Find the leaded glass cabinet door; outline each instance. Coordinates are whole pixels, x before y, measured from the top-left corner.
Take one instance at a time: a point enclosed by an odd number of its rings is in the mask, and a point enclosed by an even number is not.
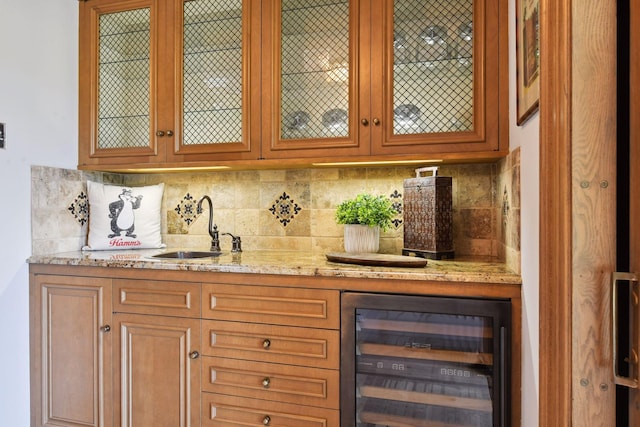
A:
[[[153,103],[155,99],[156,83],[153,61],[157,54],[155,17],[158,11],[153,1],[129,1],[125,2],[95,1],[80,5],[81,22],[80,33],[80,158],[89,158],[128,156],[129,162],[146,161],[156,156],[158,149],[152,127],[156,119]]]
[[[270,23],[263,47],[268,63],[263,69],[265,87],[263,109],[263,152],[266,157],[316,157],[368,153],[368,144],[360,144],[357,125],[359,93],[357,77],[358,29],[356,25],[361,16],[360,1],[338,0],[278,0],[263,3],[264,13]]]
[[[372,71],[381,70],[384,89],[381,96],[372,100],[372,115],[382,117],[384,135],[373,142],[372,150],[374,154],[385,154],[402,151],[442,153],[481,150],[498,150],[499,68],[497,27],[498,19],[497,1],[489,0],[395,0],[379,4],[384,9],[382,31],[372,32],[374,51],[384,52],[381,59],[372,54]],[[494,36],[487,37],[487,26],[493,26]],[[489,104],[492,111],[486,111]]]
[[[171,1],[149,0],[89,0],[80,4],[80,166],[180,166],[183,162],[198,161],[257,159],[259,148],[259,120],[252,120],[251,111],[259,111],[259,84],[252,85],[250,80],[259,81],[260,0],[205,0]],[[255,34],[254,42],[258,48],[252,48],[249,34]]]
[[[252,145],[251,124],[252,111],[251,102],[251,71],[258,71],[258,67],[252,67],[251,61],[257,58],[258,49],[252,49],[250,34],[259,34],[259,2],[246,0],[192,0],[182,2],[180,14],[182,21],[182,50],[175,61],[182,65],[181,81],[177,85],[181,91],[181,106],[177,119],[181,133],[177,139],[176,154],[193,154],[232,153],[233,159],[242,158],[242,152],[249,158],[257,158],[258,140]]]

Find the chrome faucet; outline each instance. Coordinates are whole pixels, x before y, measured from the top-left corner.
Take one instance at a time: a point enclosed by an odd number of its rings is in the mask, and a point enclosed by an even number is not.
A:
[[[219,236],[218,228],[213,222],[213,205],[211,199],[208,195],[204,195],[199,201],[197,205],[197,213],[200,214],[203,212],[202,203],[205,200],[207,200],[209,207],[209,215],[208,232],[212,239],[210,251],[213,252],[221,252]]]

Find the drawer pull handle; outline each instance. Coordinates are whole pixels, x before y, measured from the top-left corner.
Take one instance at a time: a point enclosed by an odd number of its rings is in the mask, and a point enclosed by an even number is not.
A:
[[[100,328],[101,331],[107,333],[105,332],[110,332],[111,328],[108,324],[101,327]]]
[[[197,359],[199,356],[199,352],[197,351],[191,351],[193,352],[189,353],[189,357],[192,359]]]
[[[268,339],[264,339],[263,343],[263,347],[265,350],[269,350],[271,345],[271,341]]]
[[[263,425],[268,426],[270,425],[271,419],[268,415],[263,418]]]
[[[270,378],[268,377],[266,377],[262,380],[262,384],[265,389],[269,388],[270,384]]]

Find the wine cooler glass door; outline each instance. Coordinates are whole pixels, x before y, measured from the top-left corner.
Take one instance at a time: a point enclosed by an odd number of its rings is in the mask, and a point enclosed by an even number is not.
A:
[[[343,358],[345,377],[343,384],[344,425],[355,425],[364,427],[383,426],[472,426],[485,427],[500,426],[503,420],[507,420],[505,396],[508,361],[506,348],[509,302],[443,298],[358,294],[345,294],[343,302],[343,321],[350,332],[343,337]]]

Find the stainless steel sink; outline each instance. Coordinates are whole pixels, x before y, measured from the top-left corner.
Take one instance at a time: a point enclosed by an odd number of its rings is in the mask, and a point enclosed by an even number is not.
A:
[[[177,251],[173,252],[167,252],[151,256],[155,258],[174,259],[193,259],[213,257],[217,257],[221,255],[221,252],[201,251]]]

